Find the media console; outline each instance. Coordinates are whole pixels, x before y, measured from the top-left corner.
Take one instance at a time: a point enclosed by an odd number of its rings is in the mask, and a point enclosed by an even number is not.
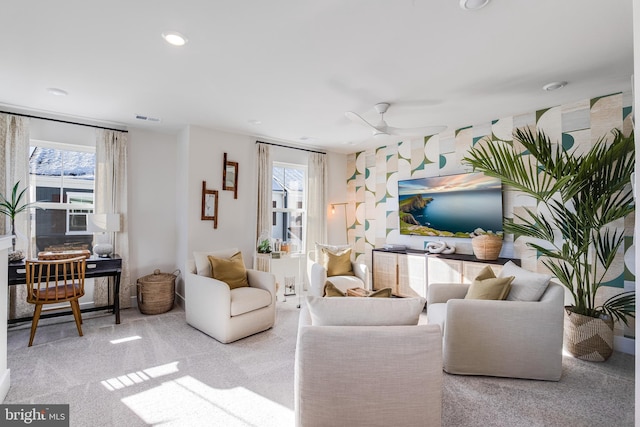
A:
[[[394,295],[404,297],[420,296],[426,298],[428,285],[432,283],[470,283],[486,265],[490,265],[496,275],[500,272],[504,264],[511,261],[519,265],[519,259],[499,258],[495,260],[480,260],[473,255],[461,254],[431,254],[425,251],[407,249],[399,250],[374,249],[372,254],[373,290],[390,287]]]

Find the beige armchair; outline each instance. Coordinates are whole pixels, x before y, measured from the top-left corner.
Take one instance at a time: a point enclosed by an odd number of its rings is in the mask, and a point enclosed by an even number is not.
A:
[[[326,268],[319,262],[318,250],[308,252],[307,267],[307,273],[309,284],[309,295],[319,296],[323,296],[324,286],[328,279],[339,289],[345,293],[347,289],[361,287],[359,288],[370,289],[369,274],[369,270],[366,265],[351,261],[353,275],[328,276]]]
[[[276,293],[275,278],[273,274],[250,269],[246,269],[249,286],[232,289],[224,282],[212,278],[211,268],[208,264],[207,254],[223,258],[229,257],[238,251],[237,248],[209,253],[203,252],[194,252],[194,259],[187,261],[185,277],[185,308],[186,320],[188,324],[223,343],[228,343],[271,328],[275,322],[275,297]]]
[[[390,426],[399,427],[427,426],[436,427],[441,425],[442,401],[442,342],[440,329],[433,325],[417,325],[418,316],[424,304],[424,300],[376,298],[329,298],[307,297],[321,300],[348,312],[347,326],[335,326],[337,315],[328,312],[331,326],[323,326],[322,321],[317,324],[306,305],[301,309],[295,358],[294,389],[295,425],[301,427],[346,426],[353,427]],[[399,318],[409,311],[413,311],[414,323],[410,325],[402,321],[391,326],[353,325],[359,319],[370,320],[374,317]]]
[[[445,371],[452,374],[479,375],[559,381],[562,371],[564,287],[551,281],[539,301],[520,301],[464,299],[469,284],[429,284],[427,298],[427,324],[439,324],[443,330],[443,366]]]

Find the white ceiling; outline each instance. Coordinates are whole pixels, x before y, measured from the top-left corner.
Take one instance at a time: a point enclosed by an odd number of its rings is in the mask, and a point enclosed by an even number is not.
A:
[[[633,68],[632,0],[494,0],[478,12],[463,11],[456,0],[257,0],[228,1],[194,0],[111,0],[106,2],[30,0],[4,2],[0,15],[0,103],[3,110],[23,108],[42,114],[53,112],[74,118],[174,132],[189,124],[339,152],[350,152],[383,144],[372,139],[370,130],[345,118],[345,111],[355,111],[371,121],[378,119],[373,104],[383,101],[393,104],[384,118],[393,127],[448,125],[449,130],[597,96],[630,91]],[[190,41],[181,49],[166,44],[160,33],[173,29],[186,35]],[[543,84],[560,79],[570,82],[565,88],[552,92],[542,91]],[[143,122],[134,118],[138,114],[162,119],[159,123]],[[68,96],[53,96],[45,90],[52,87],[68,91]]]

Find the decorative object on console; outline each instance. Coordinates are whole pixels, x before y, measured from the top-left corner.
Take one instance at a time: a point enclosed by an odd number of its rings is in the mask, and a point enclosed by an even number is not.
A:
[[[272,253],[271,240],[269,237],[266,233],[262,233],[258,239],[257,250],[258,253]]]
[[[474,254],[479,260],[496,260],[499,256],[503,243],[503,237],[502,233],[496,234],[492,232],[487,232],[480,228],[469,234],[472,238],[472,246]]]
[[[206,181],[202,181],[202,191],[201,214],[201,220],[213,220],[213,228],[217,230],[218,214],[218,190],[210,190],[206,189]]]
[[[238,199],[238,162],[232,162],[227,160],[227,154],[225,151],[223,162],[223,190],[228,191],[234,191],[234,199]]]
[[[15,219],[18,214],[25,211],[33,203],[21,203],[27,188],[26,187],[18,193],[20,181],[19,181],[13,186],[10,200],[6,198],[3,194],[0,194],[0,212],[10,219],[12,242],[12,249],[9,253],[9,261],[21,261],[25,256],[23,250],[16,250],[16,241],[17,237],[15,229]]]
[[[514,141],[492,140],[474,145],[462,162],[499,179],[507,185],[532,198],[541,209],[528,209],[511,219],[505,219],[504,230],[519,237],[533,238],[525,244],[537,251],[543,264],[572,295],[574,303],[565,307],[570,321],[577,317],[573,313],[591,317],[593,321],[607,323],[610,319],[628,324],[629,317],[635,317],[635,291],[628,291],[613,296],[601,303],[595,298],[604,281],[611,280],[610,268],[619,262],[619,254],[625,238],[624,226],[613,226],[635,211],[633,190],[629,182],[635,163],[634,132],[626,136],[618,128],[597,140],[587,152],[565,150],[560,142],[555,143],[542,131],[535,132],[528,128],[514,130]],[[591,337],[569,336],[576,328],[567,328],[566,342],[580,342],[579,346],[566,347],[575,357],[593,361],[592,356],[600,351],[598,346],[589,346],[590,342],[602,341],[595,335]],[[605,342],[613,342],[613,333],[611,329]],[[597,359],[606,360],[605,354]]]
[[[426,244],[426,248],[429,253],[438,254],[436,253],[449,254],[455,253],[456,249],[455,245],[442,241],[438,241],[436,242],[429,242]]]
[[[112,243],[112,233],[119,232],[120,230],[120,214],[114,213],[110,213],[108,214],[89,214],[87,217],[87,232],[96,233],[96,242],[93,247],[93,252],[100,257],[108,257],[115,251]]]

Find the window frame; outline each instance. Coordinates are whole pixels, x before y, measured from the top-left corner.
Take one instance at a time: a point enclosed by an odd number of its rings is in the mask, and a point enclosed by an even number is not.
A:
[[[273,173],[275,168],[292,169],[298,170],[302,172],[302,208],[296,208],[274,207],[271,208],[272,216],[273,217],[280,213],[285,213],[290,215],[294,214],[298,214],[302,216],[302,223],[301,228],[306,235],[307,219],[307,205],[308,183],[308,169],[307,165],[278,161],[272,161],[272,171],[271,175],[273,181],[275,178]],[[299,236],[300,246],[297,251],[291,253],[302,254],[306,253],[306,236],[304,235]],[[272,187],[272,204],[274,192]],[[270,237],[273,239],[273,230]]]

